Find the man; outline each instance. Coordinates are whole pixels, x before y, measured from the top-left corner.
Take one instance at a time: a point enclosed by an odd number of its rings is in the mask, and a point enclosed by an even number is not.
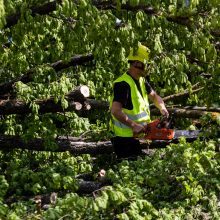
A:
[[[160,110],[161,114],[167,117],[170,116],[161,97],[152,89],[150,85],[145,79],[146,73],[145,69],[148,61],[148,48],[140,44],[139,44],[136,53],[132,49],[128,57],[128,61],[130,65],[130,67],[127,72],[114,81],[113,96],[110,103],[110,107],[112,119],[111,122],[111,129],[115,135],[112,139],[112,143],[116,154],[118,158],[123,158],[136,156],[142,154],[140,145],[139,140],[135,139],[135,137],[146,131],[146,124],[150,122],[150,115],[148,97],[153,101],[156,107]]]

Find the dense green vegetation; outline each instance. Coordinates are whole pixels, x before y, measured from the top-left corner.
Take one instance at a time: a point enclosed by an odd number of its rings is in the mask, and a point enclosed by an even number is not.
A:
[[[106,140],[108,126],[109,112],[95,109],[85,112],[65,111],[69,104],[65,95],[80,85],[88,85],[92,98],[101,101],[109,101],[113,80],[126,70],[128,66],[126,58],[131,47],[136,47],[138,41],[148,46],[151,52],[151,62],[148,67],[149,71],[149,80],[153,88],[163,97],[189,90],[189,97],[168,101],[166,105],[183,107],[187,105],[220,108],[220,6],[218,0],[131,0],[127,1],[73,0],[52,1],[46,0],[14,0],[0,1],[0,109],[0,135],[18,135],[28,142],[34,138],[42,138],[46,146],[55,149],[54,140],[60,136],[89,136],[91,140]],[[220,143],[219,135],[220,118],[207,115],[196,122],[185,118],[175,118],[175,126],[182,129],[193,128],[199,124],[200,128],[204,129],[203,138],[189,144],[182,138],[178,144],[172,144],[163,149],[157,149],[151,156],[141,157],[134,161],[124,160],[118,163],[112,155],[98,155],[94,157],[87,154],[75,156],[67,152],[41,152],[16,149],[0,150],[0,219],[155,219],[220,219],[219,177],[220,160],[218,150]],[[106,176],[111,182],[106,186],[89,194],[79,193],[80,183],[76,176],[83,173],[91,173],[92,181],[100,181],[97,174],[103,167],[106,171]],[[51,97],[63,107],[63,112],[39,114],[39,100],[45,100]],[[93,60],[79,65],[73,65],[57,70],[51,65],[60,60],[67,64],[74,55],[88,55],[93,54]],[[55,204],[51,204],[49,209],[38,208],[34,199],[35,195],[44,195],[57,192],[58,198]],[[7,110],[18,100],[28,105],[33,113],[13,114]],[[2,86],[13,80],[15,81],[10,90]],[[21,76],[25,76],[31,72],[33,76],[27,80],[21,80]],[[7,100],[9,104],[3,108],[2,104]],[[199,92],[193,92],[196,87]]]

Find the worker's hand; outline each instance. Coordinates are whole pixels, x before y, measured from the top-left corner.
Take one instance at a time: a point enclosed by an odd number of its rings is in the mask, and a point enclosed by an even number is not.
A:
[[[146,129],[143,125],[135,123],[133,123],[132,126],[133,136],[136,137],[140,134],[145,132],[146,130]]]
[[[167,107],[160,109],[161,114],[167,118],[169,117],[169,113],[166,108]]]

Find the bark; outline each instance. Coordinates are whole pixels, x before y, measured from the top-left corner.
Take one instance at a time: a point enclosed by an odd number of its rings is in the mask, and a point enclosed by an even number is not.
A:
[[[109,103],[107,101],[103,101],[91,99],[87,99],[86,102],[88,104],[91,106],[91,109],[98,109],[104,111],[108,111],[109,109]]]
[[[77,191],[78,194],[89,194],[102,188],[103,186],[110,185],[110,183],[108,182],[104,183],[100,182],[88,181],[79,181],[79,187]]]
[[[25,141],[21,138],[17,136],[9,136],[1,135],[0,138],[0,150],[9,151],[19,148],[20,149],[25,149],[39,151],[46,151],[63,152],[68,151],[74,155],[87,154],[95,155],[100,154],[107,154],[113,152],[112,145],[110,141],[91,142],[79,141],[75,141],[73,137],[67,138],[63,138],[65,137],[59,138],[53,142],[55,144],[50,147],[47,147],[44,140],[39,138],[40,139],[34,139],[29,141]],[[51,143],[52,145],[52,140]]]
[[[189,27],[192,26],[192,20],[191,22],[190,17],[184,16],[167,16],[166,19],[171,22],[175,23]]]
[[[220,29],[216,29],[215,31],[214,28],[211,32],[212,35],[216,37],[220,37]]]
[[[71,58],[68,62],[63,62],[65,61],[60,60],[49,65],[57,72],[63,69],[73,66],[81,65],[85,63],[93,60],[94,58],[92,54],[87,54],[89,55],[76,55]],[[20,81],[24,83],[27,83],[33,80],[33,77],[35,73],[35,69],[30,69],[29,71],[20,77],[10,81],[9,82],[0,84],[0,96],[2,96],[8,93],[10,93],[11,90],[13,90],[13,87],[16,82]]]
[[[60,60],[50,65],[55,71],[59,71],[63,69],[70,68],[68,67],[74,66],[81,65],[85,63],[93,60],[94,58],[95,57],[91,54],[86,54],[88,55],[76,55],[69,60],[68,62],[63,62],[65,61]]]

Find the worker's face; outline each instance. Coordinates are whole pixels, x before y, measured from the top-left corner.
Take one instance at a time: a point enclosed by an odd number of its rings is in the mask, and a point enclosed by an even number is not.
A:
[[[136,62],[133,62],[132,66],[133,64],[133,68],[134,66],[140,76],[145,77],[147,74],[146,69],[146,65],[145,67],[144,63],[138,61],[134,61]]]

